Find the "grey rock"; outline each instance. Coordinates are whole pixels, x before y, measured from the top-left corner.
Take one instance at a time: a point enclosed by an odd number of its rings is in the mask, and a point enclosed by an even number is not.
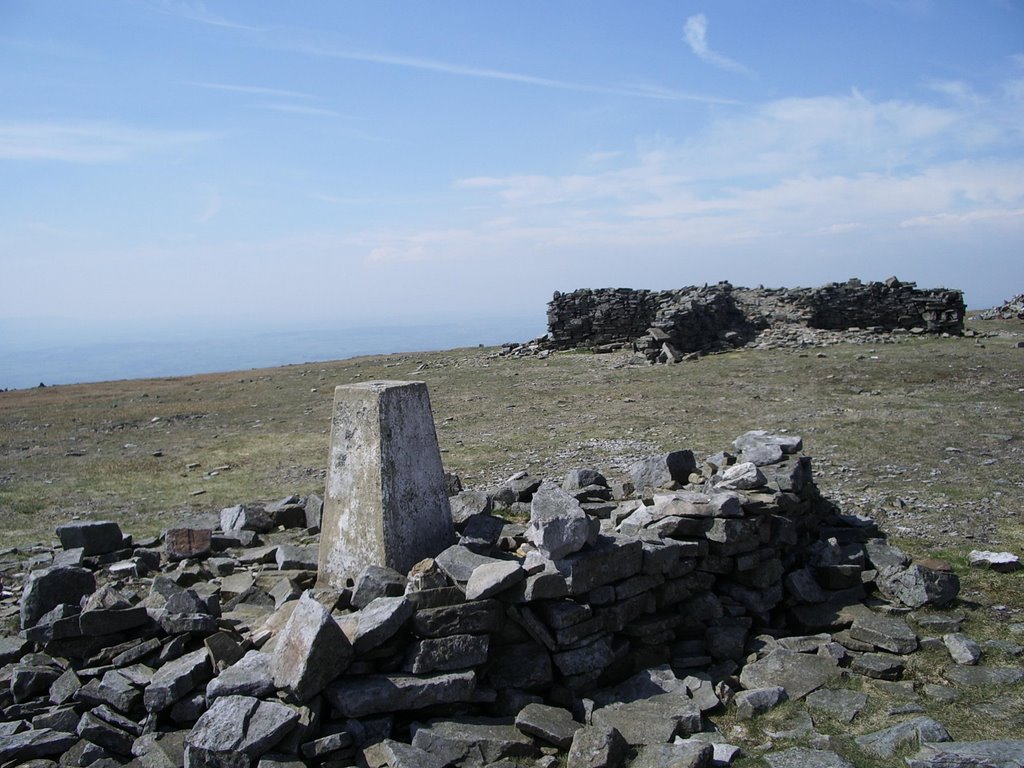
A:
[[[932,743],[922,744],[917,754],[906,759],[907,768],[1024,768],[1024,740],[984,740],[986,741]]]
[[[443,759],[411,745],[390,739],[385,739],[365,748],[362,753],[363,759],[369,768],[446,768],[450,763]]]
[[[82,686],[81,681],[73,669],[68,668],[59,676],[50,687],[49,692],[49,701],[56,705],[61,705],[71,700],[74,695]]]
[[[778,446],[784,454],[795,454],[802,450],[802,438],[796,435],[772,434],[764,430],[751,430],[736,438],[733,442],[733,447],[738,451],[743,452],[755,448],[766,446]]]
[[[925,605],[943,607],[952,602],[959,592],[959,580],[955,573],[928,568],[916,563],[905,568],[880,570],[876,583],[885,596],[895,599],[912,608],[919,608]]]
[[[315,528],[319,529],[321,525],[323,506],[324,503],[322,498],[316,494],[310,494],[306,499],[303,508],[306,528]]]
[[[319,692],[346,668],[351,659],[352,649],[349,640],[328,610],[309,593],[305,593],[298,601],[278,639],[270,661],[270,672],[276,686],[285,689],[298,702],[304,702]]]
[[[450,671],[478,666],[486,662],[488,653],[490,639],[488,635],[473,635],[463,634],[440,638],[418,640],[410,649],[406,670],[418,675],[439,671]]]
[[[22,657],[29,647],[28,641],[20,637],[4,636],[0,636],[0,666],[16,661]]]
[[[490,495],[483,491],[465,490],[449,498],[453,523],[460,529],[467,521],[478,515],[489,515],[493,510],[493,501]]]
[[[781,447],[777,445],[760,445],[745,448],[739,458],[744,462],[749,462],[759,467],[777,463],[783,459],[783,452]]]
[[[621,768],[629,751],[629,745],[619,732],[613,727],[592,725],[583,727],[576,732],[569,750],[566,764],[567,768]]]
[[[353,743],[353,736],[348,731],[338,731],[304,743],[300,746],[303,757],[312,760],[322,760],[349,748]]]
[[[248,768],[255,765],[259,758],[280,741],[300,718],[296,710],[281,703],[240,696],[225,696],[218,699],[200,718],[186,738],[184,768]]]
[[[347,622],[342,627],[347,630],[348,638],[358,656],[388,641],[403,627],[413,614],[415,606],[408,597],[382,597],[376,598],[359,611],[346,617]]]
[[[610,636],[602,635],[585,645],[552,654],[552,661],[563,675],[576,675],[594,671],[599,671],[611,664],[615,657]]]
[[[716,482],[716,488],[724,490],[750,490],[764,486],[768,481],[757,465],[749,461],[736,464],[725,469],[721,474],[721,479]]]
[[[56,731],[46,728],[23,731],[0,739],[0,762],[16,761],[20,763],[43,757],[62,754],[72,747],[79,739],[78,735]]]
[[[61,542],[62,547],[66,550],[81,548],[85,556],[99,555],[114,552],[121,549],[124,545],[124,536],[118,524],[112,521],[79,521],[57,526],[56,533]]]
[[[238,505],[223,509],[220,514],[220,526],[222,531],[227,532],[246,530],[258,533],[267,533],[274,528],[274,516],[261,507],[251,507],[243,505]]]
[[[850,668],[853,672],[874,679],[891,681],[898,680],[904,669],[904,664],[900,657],[891,654],[875,653],[866,653],[853,658]]]
[[[516,715],[515,722],[516,727],[524,733],[533,736],[562,749],[567,749],[571,746],[575,732],[581,728],[582,724],[576,721],[568,710],[539,703],[530,703]]]
[[[466,585],[466,600],[477,600],[489,598],[510,588],[525,578],[525,572],[520,564],[515,561],[500,561],[481,565],[474,569]],[[539,494],[534,497],[535,502]]]
[[[866,705],[868,700],[867,694],[846,689],[820,689],[808,695],[806,699],[807,708],[814,714],[824,714],[843,723],[850,723]]]
[[[690,474],[697,471],[697,466],[693,453],[689,451],[677,451],[671,453],[647,458],[636,462],[629,467],[628,472],[636,489],[671,487],[672,483],[687,484]]]
[[[927,697],[941,703],[950,703],[960,699],[961,695],[956,689],[938,684],[925,684],[922,688],[922,693]]]
[[[787,697],[791,700],[798,700],[840,675],[840,671],[834,658],[793,652],[783,649],[776,649],[763,658],[744,667],[740,677],[742,685],[748,689],[765,688],[775,686],[779,686],[785,689]]]
[[[225,669],[207,684],[206,691],[206,700],[211,703],[220,696],[239,695],[259,698],[274,691],[275,685],[271,670],[271,657],[267,654],[251,649],[241,659]]]
[[[302,546],[281,544],[276,549],[276,565],[281,570],[304,570],[315,571],[318,567],[318,546]]]
[[[132,712],[143,701],[143,693],[123,674],[117,670],[109,670],[101,678],[92,680],[78,691],[75,696],[76,700],[93,705],[106,704],[118,711],[127,714]]]
[[[815,577],[813,569],[803,568],[789,573],[784,580],[787,592],[798,602],[806,604],[816,604],[825,602],[828,598],[828,594],[822,588]]]
[[[451,720],[434,720],[415,727],[411,745],[450,762],[465,765],[484,765],[508,758],[537,757],[540,753],[530,738],[522,733],[513,725],[504,720],[469,717]]]
[[[144,705],[148,712],[159,712],[169,707],[199,684],[206,681],[211,675],[211,667],[205,647],[171,661],[161,667],[153,676],[152,680],[144,692]]]
[[[24,702],[47,693],[54,682],[61,676],[62,671],[53,667],[31,664],[16,664],[11,671],[10,680],[10,692],[16,704]]]
[[[598,524],[587,515],[574,497],[559,487],[549,483],[543,483],[532,498],[530,520],[527,530],[527,539],[552,559],[559,559],[578,551],[595,540],[598,532]]]
[[[950,735],[942,725],[933,719],[925,717],[918,717],[875,732],[856,737],[855,741],[858,747],[872,756],[885,759],[893,757],[898,750],[926,742],[944,742],[952,740]]]
[[[554,675],[550,654],[541,645],[531,642],[501,646],[500,652],[494,652],[485,673],[487,682],[496,690],[518,689],[527,691],[542,690],[551,683]]]
[[[413,619],[413,629],[421,637],[440,637],[458,634],[483,634],[497,631],[505,622],[505,612],[501,604],[495,600],[484,600],[461,604],[416,610]]]
[[[969,553],[969,563],[972,567],[991,570],[996,572],[1007,573],[1021,569],[1020,557],[1010,552],[995,552],[974,550]]]
[[[578,595],[588,592],[600,586],[628,578],[640,572],[643,565],[643,548],[640,541],[629,537],[600,535],[593,546],[554,562],[561,575],[565,577],[572,595]]]
[[[627,703],[613,704],[594,710],[592,717],[592,724],[616,729],[630,745],[668,743],[675,735],[687,735],[701,731],[702,718],[699,706],[684,694],[669,693]]]
[[[185,740],[188,732],[183,730],[178,731],[145,733],[137,739],[133,745],[132,752],[144,768],[178,768],[184,764]]]
[[[918,646],[917,636],[902,618],[880,614],[862,605],[853,605],[843,611],[844,615],[852,617],[853,621],[849,631],[851,636],[860,641],[871,644],[881,649],[895,653],[904,654],[912,653]]]
[[[748,719],[765,712],[777,706],[786,700],[786,690],[779,686],[740,691],[733,699],[736,706],[738,720]]]
[[[692,740],[669,744],[654,744],[646,745],[640,748],[636,757],[630,764],[631,768],[706,768],[710,765],[714,752],[713,746],[708,743]]]
[[[957,664],[968,665],[976,665],[982,656],[981,648],[976,641],[962,633],[948,633],[943,636],[942,640],[951,657]]]
[[[344,717],[361,718],[366,716],[405,710],[414,710],[435,705],[471,701],[477,683],[475,670],[422,677],[399,674],[381,674],[344,677],[325,688],[325,695],[333,707]]]
[[[444,550],[434,558],[434,562],[444,571],[451,580],[460,584],[466,584],[475,569],[481,565],[496,562],[504,562],[499,559],[479,554],[461,545],[452,545]]]
[[[406,591],[407,581],[406,577],[391,568],[378,565],[369,565],[362,570],[356,579],[351,600],[352,607],[363,608],[378,597],[395,597],[403,595]]]
[[[77,605],[83,597],[92,593],[96,587],[95,577],[89,570],[78,567],[64,567],[58,566],[31,571],[23,591],[20,606],[21,628],[33,627],[41,617],[59,605],[64,604]]]
[[[1024,679],[1024,668],[1014,667],[964,666],[959,665],[945,670],[944,675],[950,681],[963,687],[1005,685],[1017,683]]]
[[[782,751],[765,754],[765,759],[770,768],[855,768],[852,764],[834,752],[825,750],[818,750],[801,747],[795,747]]]
[[[589,486],[602,486],[607,487],[608,483],[605,477],[598,470],[590,468],[572,469],[566,475],[561,485],[562,489],[570,493],[573,493]]]
[[[77,732],[80,737],[100,746],[109,751],[122,756],[131,756],[135,736],[97,717],[91,712],[85,712],[79,722]]]
[[[591,697],[597,707],[605,706],[614,703],[626,703],[664,693],[686,692],[688,688],[686,681],[677,678],[670,665],[662,665],[641,671],[615,686],[597,691]]]

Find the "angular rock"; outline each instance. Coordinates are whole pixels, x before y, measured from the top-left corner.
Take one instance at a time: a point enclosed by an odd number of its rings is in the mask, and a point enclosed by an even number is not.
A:
[[[576,731],[581,728],[582,724],[576,721],[568,710],[539,703],[530,703],[516,715],[515,722],[516,727],[524,733],[538,738],[561,749],[567,749],[571,746]]]
[[[815,750],[802,747],[795,747],[782,751],[765,754],[765,759],[770,768],[855,768],[852,764],[834,752],[826,750]]]
[[[478,566],[486,564],[505,561],[500,559],[479,554],[462,545],[454,545],[447,548],[432,559],[454,583],[465,584]]]
[[[906,759],[907,768],[1024,768],[1024,740],[983,740],[985,741],[933,743],[922,744],[918,753]]]
[[[666,488],[675,483],[682,485],[688,482],[690,474],[697,471],[697,465],[692,451],[685,450],[647,458],[636,462],[629,467],[628,472],[636,489],[655,488]]]
[[[391,568],[371,564],[364,568],[356,579],[352,594],[351,605],[356,608],[362,608],[378,597],[395,597],[403,595],[406,590],[407,582],[406,577]]]
[[[285,689],[297,701],[302,703],[318,693],[344,670],[351,660],[352,650],[349,640],[328,610],[309,593],[304,593],[299,599],[279,637],[270,661],[270,672],[276,686]]]
[[[277,547],[275,558],[278,570],[304,570],[315,571],[318,566],[318,546],[299,546],[282,544]]]
[[[206,696],[208,703],[221,696],[238,695],[260,698],[274,691],[275,685],[271,670],[271,658],[267,654],[251,649],[238,661],[228,667],[208,683],[206,690]]]
[[[896,599],[911,608],[919,608],[925,605],[931,605],[942,608],[952,602],[959,592],[960,585],[958,577],[952,572],[937,570],[915,563],[904,569],[888,569],[880,571],[876,582],[882,592],[888,597]]]
[[[1013,572],[1022,568],[1019,556],[1009,552],[995,552],[974,550],[969,553],[969,564],[973,567],[991,570],[996,572],[1005,573]]]
[[[571,595],[580,595],[603,585],[628,578],[640,572],[643,565],[643,548],[640,541],[626,537],[600,535],[593,546],[569,556],[554,563],[559,573],[566,577]]]
[[[630,745],[669,743],[675,735],[687,735],[701,731],[702,720],[700,708],[684,694],[668,693],[628,703],[609,705],[593,711],[592,724],[616,729]]]
[[[488,635],[473,635],[464,634],[417,641],[410,649],[410,657],[407,664],[407,670],[417,675],[443,671],[451,671],[479,666],[487,660],[490,639]]]
[[[777,706],[786,700],[786,690],[779,686],[739,691],[733,699],[737,710],[736,714],[738,719],[748,719],[765,712]]]
[[[745,665],[740,676],[741,684],[748,689],[763,688],[777,686],[784,688],[787,696],[791,700],[798,700],[840,675],[840,671],[834,658],[792,652],[782,649],[776,649],[758,661]]]
[[[501,720],[467,717],[454,720],[434,720],[419,726],[414,726],[412,745],[451,763],[472,764],[472,755],[479,755],[485,765],[507,758],[539,757],[539,751],[530,738],[521,733],[515,726]]]
[[[691,740],[670,744],[654,744],[646,745],[640,748],[636,757],[630,764],[630,768],[706,768],[710,765],[714,752],[713,746],[709,743]]]
[[[349,621],[343,627],[356,654],[360,655],[390,640],[406,623],[413,615],[414,605],[408,597],[377,597],[360,611],[344,618]]]
[[[283,704],[241,696],[226,696],[218,699],[199,719],[186,738],[184,768],[249,768],[282,739],[299,719],[299,712]]]
[[[498,690],[517,689],[529,691],[542,690],[552,682],[554,673],[550,654],[541,645],[531,642],[501,646],[500,651],[493,654],[486,670],[486,678],[492,687]]]
[[[859,748],[875,757],[886,759],[893,757],[899,749],[929,742],[944,742],[952,740],[950,735],[941,724],[928,717],[918,717],[875,732],[856,737],[855,742]]]
[[[118,523],[111,521],[78,521],[58,526],[56,532],[62,546],[66,550],[81,548],[85,556],[93,556],[114,552],[121,549],[124,545],[124,537]]]
[[[613,727],[592,725],[583,727],[575,733],[567,758],[566,768],[621,768],[629,751],[629,745],[619,732]]]
[[[167,530],[164,535],[164,546],[168,559],[174,561],[193,558],[207,558],[212,553],[212,529],[206,528],[199,529],[189,528],[173,528]]]
[[[1024,668],[1013,667],[964,666],[959,665],[944,670],[944,676],[949,680],[957,685],[969,687],[980,686],[1007,685],[1017,683],[1024,680]]]
[[[92,593],[96,587],[96,582],[92,572],[84,568],[56,566],[33,571],[26,582],[22,595],[20,606],[21,628],[33,627],[41,617],[59,605],[64,604],[78,605],[81,598]]]
[[[493,502],[491,496],[484,491],[465,490],[450,498],[452,520],[457,528],[460,528],[470,519],[478,515],[489,515],[493,510]]]
[[[552,559],[560,559],[579,550],[596,539],[599,527],[583,510],[578,501],[571,495],[559,487],[549,483],[543,483],[533,497],[531,503],[530,523],[527,529],[527,539]]]
[[[144,706],[148,712],[158,712],[168,708],[199,684],[206,681],[211,675],[211,666],[205,648],[200,648],[162,666],[154,675],[144,692]]]
[[[450,763],[444,759],[431,754],[417,747],[390,739],[385,739],[377,743],[366,747],[362,752],[363,759],[369,768],[446,768]]]
[[[757,465],[749,461],[736,464],[725,469],[721,475],[721,479],[716,482],[715,487],[724,490],[750,490],[764,486],[768,481]]]
[[[753,448],[757,448],[765,446],[778,446],[784,454],[795,454],[802,450],[802,438],[795,435],[770,434],[765,430],[751,430],[736,438],[733,442],[733,447],[738,451],[743,452]]]
[[[223,509],[220,514],[220,527],[223,532],[250,531],[258,533],[266,533],[274,529],[274,516],[262,507],[252,507],[244,505],[239,505]]]
[[[326,688],[325,695],[335,709],[344,717],[361,718],[366,716],[405,710],[413,710],[435,705],[471,701],[476,683],[476,672],[472,671],[450,673],[426,677],[417,677],[399,674],[381,674],[345,677],[338,680]]]
[[[968,665],[977,664],[981,657],[981,649],[977,642],[963,633],[948,633],[943,636],[942,640],[950,655],[957,664]]]
[[[79,701],[93,705],[106,704],[121,713],[128,714],[134,711],[143,700],[143,693],[123,674],[117,670],[109,670],[99,679],[94,679],[79,690],[75,697]]]
[[[481,565],[474,569],[466,585],[466,600],[479,600],[489,598],[510,588],[525,578],[525,572],[520,564],[515,561],[500,561]]]
[[[134,735],[101,719],[90,712],[85,712],[80,719],[77,732],[79,736],[116,754],[129,757],[132,753],[132,746],[135,739]]]
[[[844,615],[852,617],[853,622],[850,628],[850,635],[856,639],[894,653],[907,654],[916,650],[918,645],[917,636],[902,618],[880,614],[862,605],[854,605],[844,610]]]
[[[16,761],[22,763],[35,759],[62,754],[72,747],[80,739],[77,735],[53,730],[46,728],[23,731],[0,739],[0,762]]]
[[[413,616],[413,627],[416,634],[421,637],[432,638],[461,634],[485,634],[495,632],[505,623],[505,612],[501,604],[495,600],[482,600],[468,603],[417,610]]]
[[[895,655],[878,653],[864,653],[854,658],[850,667],[852,672],[874,679],[892,681],[899,679],[904,669],[904,664],[900,657]]]
[[[805,700],[808,708],[812,713],[825,714],[843,723],[850,723],[866,705],[868,700],[867,694],[845,689],[820,689],[809,694]]]

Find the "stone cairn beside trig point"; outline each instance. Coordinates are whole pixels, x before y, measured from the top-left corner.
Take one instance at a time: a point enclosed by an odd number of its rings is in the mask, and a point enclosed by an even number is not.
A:
[[[382,565],[404,573],[422,559],[435,556],[456,540],[427,388],[424,382],[376,381],[335,387],[328,469],[321,535],[318,584],[341,589],[369,565]]]

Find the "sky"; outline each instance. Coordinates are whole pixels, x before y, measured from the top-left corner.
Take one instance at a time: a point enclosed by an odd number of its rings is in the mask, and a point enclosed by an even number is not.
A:
[[[853,277],[964,289],[969,307],[992,306],[1024,290],[1024,5],[1017,0],[656,1],[397,2],[121,0],[94,2],[2,0],[0,21],[0,328],[115,333],[134,328],[269,327],[445,321],[481,317],[536,317],[541,330],[551,292],[600,287],[671,288],[724,280],[743,286],[812,286]]]

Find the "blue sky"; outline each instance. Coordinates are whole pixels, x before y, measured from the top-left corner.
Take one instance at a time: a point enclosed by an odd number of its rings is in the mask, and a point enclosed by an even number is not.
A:
[[[184,0],[117,0],[65,3],[6,0],[0,4],[0,320],[44,325],[72,317],[76,327],[178,326],[200,323],[294,327],[304,324],[401,322],[497,315],[542,317],[552,291],[605,286],[668,288],[727,279],[738,285],[817,285],[834,280],[899,278],[965,289],[969,306],[990,306],[1024,290],[1024,3],[1013,0],[852,0],[829,2],[548,2],[188,2]]]

